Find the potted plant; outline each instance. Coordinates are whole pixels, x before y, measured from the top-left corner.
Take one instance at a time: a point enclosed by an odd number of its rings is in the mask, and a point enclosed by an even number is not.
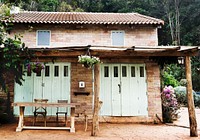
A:
[[[80,55],[82,56],[78,56],[78,62],[82,64],[83,64],[83,66],[87,68],[91,68],[96,64],[97,64],[101,62],[99,58],[94,56],[84,55]]]
[[[29,63],[27,64],[27,68],[28,72],[32,72],[31,71],[35,73],[40,73],[43,68],[44,70],[44,64],[43,64],[39,62],[34,62],[36,63]]]
[[[166,86],[163,90],[163,92],[161,94],[162,103],[163,117],[164,122],[170,123],[174,121],[174,120],[178,118],[178,113],[179,105],[177,101],[176,96],[174,92],[174,90],[172,86]]]

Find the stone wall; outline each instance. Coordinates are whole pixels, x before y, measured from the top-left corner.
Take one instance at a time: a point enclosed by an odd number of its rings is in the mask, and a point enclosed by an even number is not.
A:
[[[20,24],[14,26],[14,30],[11,33],[11,35],[15,34],[19,34],[23,36],[22,41],[25,42],[26,46],[30,47],[31,48],[35,48],[37,47],[36,42],[36,34],[37,30],[50,30],[51,32],[51,42],[49,48],[52,47],[56,47],[77,46],[85,46],[89,45],[106,46],[111,46],[111,31],[114,30],[121,30],[125,31],[125,46],[153,46],[158,45],[157,30],[157,28],[152,26],[133,26],[131,27],[127,25],[123,25],[107,26],[101,25],[97,26],[93,25],[80,25],[82,26],[74,25],[44,25],[40,24],[25,25]]]
[[[85,25],[50,25],[35,24],[27,25],[21,25],[19,24],[14,26],[14,29],[11,34],[12,35],[16,33],[23,35],[23,40],[28,47],[32,48],[36,48],[36,30],[51,30],[51,47],[58,47],[75,46],[98,45],[111,46],[111,30],[125,30],[125,46],[144,45],[151,46],[158,45],[157,33],[157,29],[152,26],[132,26],[132,27],[124,25],[118,26],[107,26],[103,25],[99,26]],[[105,63],[120,63],[141,64],[145,63],[146,67],[147,77],[148,111],[148,117],[101,117],[100,121],[115,122],[153,122],[156,118],[156,114],[162,118],[162,112],[160,94],[160,75],[159,66],[155,63],[149,60],[148,57],[141,57],[125,58],[117,57],[119,58],[105,59],[101,60]],[[71,62],[71,102],[76,102],[81,103],[81,107],[84,107],[87,111],[87,113],[92,114],[92,70],[83,67],[77,63],[77,56],[74,56],[74,58],[56,58],[57,62]],[[83,95],[79,95],[75,96],[73,92],[82,91],[90,92],[89,96]],[[78,81],[85,81],[86,85],[85,89],[78,89]],[[40,61],[50,61],[51,58],[44,59],[40,59]]]

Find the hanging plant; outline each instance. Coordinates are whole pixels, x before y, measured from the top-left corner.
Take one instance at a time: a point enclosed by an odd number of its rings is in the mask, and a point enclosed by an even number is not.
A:
[[[34,62],[36,63],[28,63],[27,66],[27,71],[29,72],[40,73],[43,68],[44,70],[44,64],[39,62]]]
[[[78,62],[82,64],[83,66],[87,68],[91,68],[96,64],[100,63],[101,62],[99,58],[94,56],[84,55],[80,55],[82,56],[78,56]]]

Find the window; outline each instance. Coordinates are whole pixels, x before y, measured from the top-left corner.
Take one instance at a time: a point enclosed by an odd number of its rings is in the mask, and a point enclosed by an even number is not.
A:
[[[144,67],[140,67],[140,77],[144,77]]]
[[[41,30],[37,31],[37,46],[50,46],[50,31],[44,30]]]
[[[59,76],[59,66],[54,66],[54,76],[57,77]]]
[[[122,66],[122,77],[127,77],[127,70],[126,66]]]
[[[123,31],[112,31],[112,36],[111,34],[112,38],[112,45],[115,46],[124,46],[124,36],[125,32]]]
[[[118,67],[116,66],[114,66],[114,77],[118,77]]]
[[[131,77],[135,77],[135,67],[133,66],[131,66]]]
[[[68,77],[68,66],[64,66],[64,77]]]
[[[49,77],[50,73],[50,67],[49,66],[45,66],[45,77]]]
[[[109,77],[109,67],[108,66],[104,66],[104,77]]]

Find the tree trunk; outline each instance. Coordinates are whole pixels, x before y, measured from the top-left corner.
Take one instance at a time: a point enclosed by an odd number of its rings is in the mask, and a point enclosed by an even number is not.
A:
[[[101,65],[97,64],[95,66],[95,73],[94,71],[95,75],[95,85],[94,100],[94,107],[93,116],[93,120],[92,127],[91,136],[97,136],[98,129],[99,123],[98,115],[99,113],[99,98],[100,86],[99,88],[100,84],[100,66]]]
[[[175,34],[175,42],[176,44],[174,45],[180,45],[180,29],[179,16],[180,16],[179,9],[179,0],[175,0],[175,11],[176,15],[175,18],[176,20],[175,27],[176,25],[175,29],[176,33]]]
[[[194,102],[192,90],[192,86],[191,73],[191,66],[190,57],[188,56],[186,56],[185,59],[186,76],[187,82],[187,92],[188,108],[189,119],[190,127],[190,136],[193,137],[198,137],[197,124],[195,112]]]

